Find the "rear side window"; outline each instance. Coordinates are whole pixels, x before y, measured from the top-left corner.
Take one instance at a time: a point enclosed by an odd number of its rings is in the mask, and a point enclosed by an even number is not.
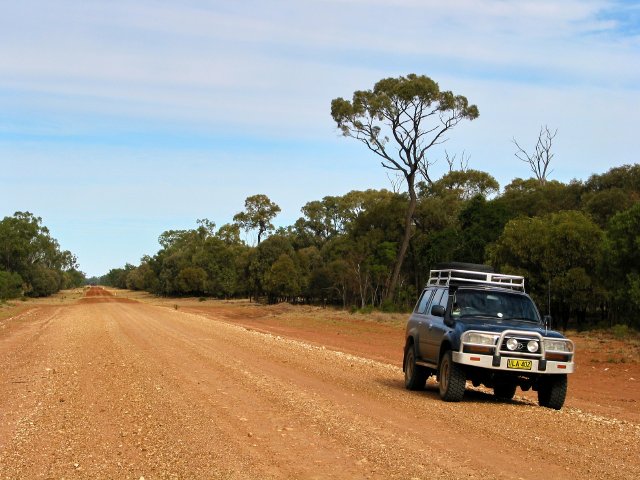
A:
[[[449,295],[448,290],[444,289],[442,292],[444,293],[442,295],[439,299],[437,303],[437,304],[442,306],[446,308],[447,306],[448,299]],[[434,302],[434,306],[436,304],[435,300]]]
[[[423,291],[422,295],[415,309],[415,313],[419,313],[424,314],[426,310],[430,300],[434,293],[434,291],[432,290],[427,290]]]
[[[430,314],[433,306],[440,305],[446,308],[448,297],[448,291],[445,289],[437,289],[430,302],[426,306],[426,313]]]
[[[435,294],[432,303],[431,301],[431,305],[438,305],[442,304],[440,303],[444,290],[437,290]]]

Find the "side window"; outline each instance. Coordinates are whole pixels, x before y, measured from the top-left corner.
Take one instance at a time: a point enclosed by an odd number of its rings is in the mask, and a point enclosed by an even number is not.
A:
[[[446,308],[448,297],[448,293],[447,289],[440,289],[436,291],[436,292],[427,308],[429,309],[427,311],[430,315],[432,307],[436,305],[440,305]]]
[[[447,289],[443,289],[443,294],[438,303],[438,305],[440,305],[444,307],[445,307],[446,310],[449,294],[449,293]]]
[[[431,301],[431,306],[437,305],[441,305],[441,300],[444,290],[440,289],[442,290],[438,290],[434,296],[432,303]]]
[[[432,290],[425,290],[422,295],[414,311],[417,313],[424,314],[431,298],[433,295],[434,291]]]

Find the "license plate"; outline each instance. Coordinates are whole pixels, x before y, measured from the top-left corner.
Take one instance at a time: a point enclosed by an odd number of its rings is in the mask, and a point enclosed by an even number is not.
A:
[[[531,360],[509,359],[508,358],[507,364],[507,368],[513,369],[530,370],[531,370],[532,366],[532,362]]]

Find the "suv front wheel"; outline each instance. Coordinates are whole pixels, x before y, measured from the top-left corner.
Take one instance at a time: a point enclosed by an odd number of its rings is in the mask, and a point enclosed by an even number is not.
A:
[[[558,410],[562,408],[566,397],[567,387],[567,375],[564,374],[549,375],[542,379],[538,389],[538,398],[540,406],[546,407]]]
[[[449,349],[443,356],[440,362],[439,371],[439,390],[441,398],[446,401],[455,402],[462,400],[465,391],[466,381],[466,377],[464,372],[460,366],[452,361],[452,354]]]

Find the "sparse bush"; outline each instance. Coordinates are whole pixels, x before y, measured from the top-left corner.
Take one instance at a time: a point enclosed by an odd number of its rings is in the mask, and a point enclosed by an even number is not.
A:
[[[359,309],[358,312],[362,314],[370,314],[374,311],[374,307],[371,305],[366,305],[366,306]]]
[[[22,294],[22,285],[23,281],[20,275],[16,273],[5,271],[0,271],[0,300],[4,300],[12,298],[16,298]]]
[[[628,325],[617,324],[612,327],[612,331],[615,338],[620,339],[624,339],[628,337],[629,333],[629,329]]]
[[[399,307],[393,301],[389,300],[385,300],[382,304],[380,308],[382,312],[389,313],[396,313],[400,311]]]

